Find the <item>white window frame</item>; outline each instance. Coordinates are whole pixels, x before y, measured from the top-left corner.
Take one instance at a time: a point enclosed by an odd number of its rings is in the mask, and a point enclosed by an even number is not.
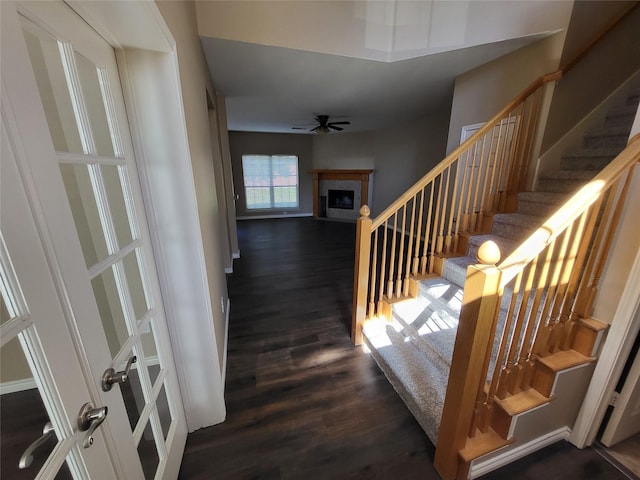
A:
[[[265,154],[242,154],[243,178],[243,185],[245,197],[245,208],[252,211],[295,210],[299,209],[300,205],[299,196],[300,192],[299,171],[299,159],[297,155],[287,154],[275,154],[271,155]],[[295,205],[277,205],[275,199],[275,189],[279,187],[274,183],[273,160],[280,157],[296,158]],[[262,157],[269,162],[269,186],[247,185],[247,174],[245,166],[245,160],[251,157]],[[249,196],[247,192],[247,188],[251,188],[256,187],[269,188],[269,200],[270,206],[251,206],[249,203]],[[291,185],[286,186],[291,188]]]

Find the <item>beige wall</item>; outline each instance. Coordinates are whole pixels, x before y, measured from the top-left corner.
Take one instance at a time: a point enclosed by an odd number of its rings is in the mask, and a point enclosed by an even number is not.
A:
[[[283,214],[294,215],[312,214],[313,207],[312,200],[312,176],[310,172],[312,168],[312,136],[301,134],[278,134],[243,132],[235,132],[231,131],[229,136],[234,188],[238,199],[236,203],[237,216],[240,220],[243,217],[283,215]],[[272,155],[281,154],[298,156],[299,184],[299,208],[285,211],[275,211],[263,212],[247,210],[243,183],[242,154],[261,154]]]
[[[484,122],[493,116],[528,85],[541,75],[557,70],[559,63],[565,33],[559,32],[535,43],[520,49],[461,75],[456,79],[451,114],[447,152],[450,152],[460,144],[461,131],[463,126]]]
[[[173,1],[158,1],[157,5],[176,42],[185,118],[192,164],[204,250],[217,345],[220,358],[220,366],[223,362],[225,330],[225,313],[221,305],[226,305],[228,297],[219,235],[220,215],[216,191],[215,171],[213,162],[212,141],[210,134],[206,91],[215,96],[214,90],[202,50],[197,31],[195,4],[191,2]]]
[[[547,125],[543,139],[542,150],[545,151],[552,146],[578,122],[599,104],[616,88],[640,68],[640,9],[636,8],[634,12],[630,15],[563,78],[559,81],[554,91]],[[574,4],[573,12],[562,54],[562,65],[567,62],[613,18],[631,2],[601,1],[579,1]]]

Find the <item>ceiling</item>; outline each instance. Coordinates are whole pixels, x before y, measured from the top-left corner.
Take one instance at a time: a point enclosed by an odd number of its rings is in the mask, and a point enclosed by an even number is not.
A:
[[[455,78],[462,73],[542,38],[544,34],[535,35],[394,62],[385,62],[214,38],[201,38],[209,69],[217,92],[226,97],[228,130],[262,132],[307,133],[303,130],[293,130],[292,126],[312,123],[315,115],[330,114],[330,121],[347,120],[352,123],[344,129],[352,132],[378,129],[411,120],[450,105]]]
[[[330,121],[351,121],[345,132],[374,130],[401,123],[450,107],[456,76],[567,27],[572,2],[533,0],[508,1],[478,0],[440,1],[436,0],[318,1],[215,1],[196,2],[198,30],[216,92],[225,97],[229,130],[264,132],[308,133],[308,130],[293,130],[292,126],[308,124],[312,129],[315,115],[330,115]]]

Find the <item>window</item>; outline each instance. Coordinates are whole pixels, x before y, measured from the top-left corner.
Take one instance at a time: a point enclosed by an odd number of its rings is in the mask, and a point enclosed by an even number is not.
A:
[[[242,159],[246,204],[247,209],[264,209],[297,208],[299,204],[298,199],[298,157],[291,155],[243,155]]]

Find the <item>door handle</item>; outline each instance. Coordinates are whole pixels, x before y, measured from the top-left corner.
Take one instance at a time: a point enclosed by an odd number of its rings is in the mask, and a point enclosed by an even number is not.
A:
[[[119,383],[121,384],[126,382],[128,378],[129,372],[134,362],[135,364],[138,358],[134,355],[130,357],[126,365],[125,370],[116,372],[114,368],[109,368],[103,373],[102,382],[102,388],[104,392],[110,391],[114,383]]]
[[[45,424],[43,430],[42,435],[29,446],[25,451],[20,458],[19,463],[19,469],[24,469],[30,466],[34,459],[34,451],[37,449],[49,440],[49,438],[55,435],[55,429],[50,421]]]
[[[88,448],[94,443],[93,435],[95,431],[105,420],[108,412],[108,407],[106,406],[95,408],[93,403],[87,402],[82,407],[78,415],[77,424],[80,431],[87,431],[87,434],[83,443],[83,448]]]

